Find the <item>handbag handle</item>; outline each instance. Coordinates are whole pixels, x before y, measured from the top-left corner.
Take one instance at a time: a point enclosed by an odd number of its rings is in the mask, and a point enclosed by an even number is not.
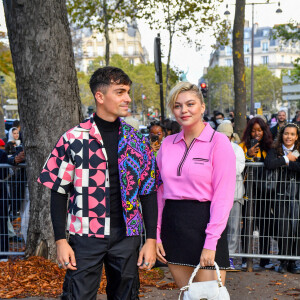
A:
[[[221,279],[221,276],[218,264],[215,261],[214,264],[216,270],[217,276],[218,286],[221,287],[223,286]],[[194,270],[189,280],[188,285],[189,287],[192,284],[193,280],[201,266],[200,263],[199,263]]]

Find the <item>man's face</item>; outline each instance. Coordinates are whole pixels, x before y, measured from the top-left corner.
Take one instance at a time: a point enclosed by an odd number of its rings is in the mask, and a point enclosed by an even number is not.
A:
[[[281,123],[286,121],[286,116],[285,112],[279,112],[277,116],[278,122],[280,122]]]
[[[130,90],[130,86],[121,84],[111,84],[107,89],[105,93],[100,92],[102,91],[97,91],[95,95],[96,100],[100,105],[97,106],[97,115],[103,119],[109,121],[115,121],[119,117],[126,117],[128,113],[129,104],[131,101],[129,94]]]

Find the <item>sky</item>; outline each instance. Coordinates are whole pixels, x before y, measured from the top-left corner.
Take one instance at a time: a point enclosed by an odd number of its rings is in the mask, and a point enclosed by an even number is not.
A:
[[[203,46],[200,51],[196,51],[195,47],[187,47],[180,39],[175,37],[173,46],[173,50],[171,60],[171,66],[176,67],[180,70],[186,72],[188,71],[187,78],[190,82],[197,84],[199,79],[203,74],[203,69],[208,66],[210,54],[212,51],[211,44],[212,46],[215,42],[210,32],[203,35]],[[273,27],[276,24],[281,24],[289,22],[291,20],[295,20],[300,24],[300,0],[284,0],[280,1],[280,6],[283,12],[280,14],[276,14],[275,12],[278,6],[278,1],[274,1],[270,0],[270,4],[258,5],[254,5],[254,22],[260,26],[269,26]],[[151,63],[154,59],[153,50],[154,39],[157,35],[158,31],[151,31],[146,22],[139,21],[138,24],[142,39],[142,45],[145,46],[149,54],[149,59]],[[219,7],[219,13],[223,18],[226,8],[226,4],[228,4],[228,9],[231,13],[228,18],[233,25],[235,6],[235,0],[224,0]],[[0,31],[6,31],[2,0],[0,6]],[[252,21],[251,13],[252,15],[251,5],[246,5],[245,19]],[[265,0],[250,0],[245,3],[265,3]],[[167,41],[166,34],[165,32],[160,32],[162,41]],[[162,51],[167,55],[167,49],[163,47]],[[166,62],[165,58],[162,62]]]

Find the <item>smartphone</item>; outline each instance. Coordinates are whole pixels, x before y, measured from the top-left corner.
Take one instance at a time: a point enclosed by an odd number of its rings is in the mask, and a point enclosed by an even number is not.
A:
[[[153,143],[157,141],[158,141],[159,138],[158,135],[151,135],[150,138],[151,142]]]
[[[251,148],[257,144],[258,142],[258,140],[256,139],[252,139],[251,138],[250,143]]]

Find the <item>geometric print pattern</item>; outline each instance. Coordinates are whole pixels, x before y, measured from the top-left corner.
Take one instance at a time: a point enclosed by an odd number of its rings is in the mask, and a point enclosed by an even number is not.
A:
[[[100,133],[92,117],[91,117],[62,135],[47,160],[37,181],[49,188],[63,194],[70,193],[68,210],[67,229],[70,234],[77,234],[83,236],[102,238],[110,234],[110,219],[109,178],[107,156]],[[126,224],[127,236],[139,235],[143,229],[143,223],[139,199],[138,195],[146,195],[156,191],[155,172],[157,168],[155,158],[148,142],[141,133],[120,119],[120,126],[118,148],[118,162],[122,204],[124,220]]]

